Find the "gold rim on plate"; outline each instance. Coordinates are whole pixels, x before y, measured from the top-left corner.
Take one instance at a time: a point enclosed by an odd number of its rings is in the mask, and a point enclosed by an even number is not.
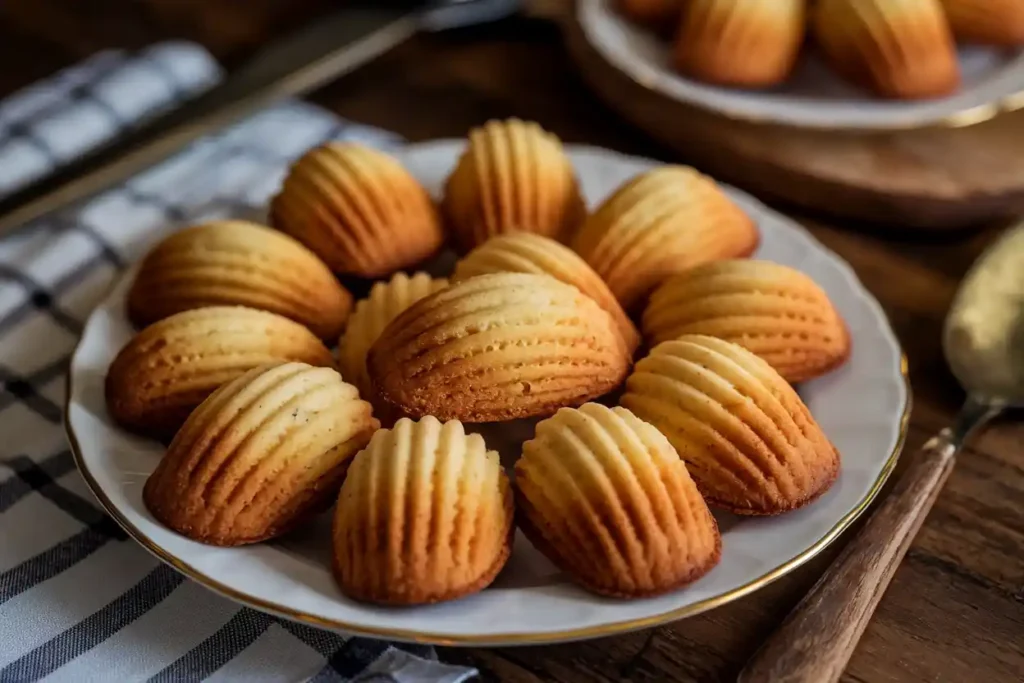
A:
[[[595,626],[533,634],[515,633],[480,636],[468,635],[453,636],[414,630],[371,628],[301,612],[287,606],[247,595],[204,574],[157,544],[121,514],[92,475],[82,457],[79,443],[69,418],[73,385],[71,367],[67,376],[64,410],[64,426],[74,461],[90,490],[108,514],[137,542],[152,554],[181,573],[209,589],[242,604],[310,625],[363,636],[447,646],[469,645],[484,646],[546,644],[608,636],[661,625],[700,613],[725,604],[756,591],[814,558],[830,544],[862,514],[880,492],[897,462],[908,432],[912,402],[907,357],[900,351],[900,373],[905,386],[906,393],[897,441],[872,487],[860,502],[844,516],[821,538],[799,554],[768,572],[728,592],[656,615]]]

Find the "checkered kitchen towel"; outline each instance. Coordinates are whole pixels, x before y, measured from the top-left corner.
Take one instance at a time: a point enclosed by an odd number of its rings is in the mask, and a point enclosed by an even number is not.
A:
[[[0,520],[0,681],[130,682],[135,681],[327,681],[350,680],[398,683],[455,683],[471,678],[475,672],[438,663],[431,648],[345,637],[268,616],[219,597],[164,566],[131,540],[98,508],[73,465],[61,426],[65,376],[69,358],[87,316],[125,267],[174,226],[218,217],[254,215],[279,184],[289,160],[325,139],[355,139],[383,146],[400,142],[386,133],[346,123],[311,105],[289,102],[262,112],[215,137],[197,143],[174,158],[67,215],[51,217],[0,240]],[[221,71],[207,53],[192,44],[162,44],[136,55],[109,51],[0,103],[0,196],[13,190],[116,134],[144,115],[173,104],[218,80]]]

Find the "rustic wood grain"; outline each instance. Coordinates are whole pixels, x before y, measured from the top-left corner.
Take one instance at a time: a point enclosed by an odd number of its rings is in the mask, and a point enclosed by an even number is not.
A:
[[[956,450],[947,429],[942,434],[929,440],[915,456],[890,493],[872,514],[869,520],[817,583],[755,655],[738,677],[739,683],[833,683],[840,678],[861,636],[907,550],[953,468]]]
[[[1012,413],[968,444],[890,585],[841,679],[845,683],[1019,683],[1024,666],[1024,423]],[[646,136],[609,109],[579,76],[555,26],[544,22],[516,20],[471,30],[417,38],[318,93],[313,99],[347,117],[395,130],[413,140],[457,136],[489,117],[515,115],[538,120],[568,141],[592,144],[665,160],[703,164]],[[585,683],[590,681],[699,682],[735,681],[742,667],[836,557],[849,533],[814,561],[748,597],[685,621],[633,634],[549,647],[440,650],[442,659],[478,666],[485,681]],[[0,3],[0,96],[105,46],[137,46],[160,38],[179,37],[201,41],[228,65],[236,64],[266,39],[330,9],[332,0],[103,0],[95,5],[74,0],[6,0]],[[908,455],[951,420],[964,396],[945,367],[939,342],[942,320],[960,277],[1000,228],[925,238],[905,231],[897,219],[870,226],[797,214],[819,240],[845,258],[882,304],[909,357],[915,404],[907,446]],[[106,24],[80,9],[86,3],[117,19]],[[899,464],[896,476],[911,462],[907,457]]]

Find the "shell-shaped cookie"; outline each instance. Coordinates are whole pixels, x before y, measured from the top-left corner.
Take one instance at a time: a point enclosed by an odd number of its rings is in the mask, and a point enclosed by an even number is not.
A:
[[[534,545],[566,573],[587,589],[606,595],[630,598],[664,593],[699,579],[720,561],[721,541],[716,522],[675,450],[659,431],[624,408],[588,403],[578,409],[564,408],[537,425],[535,438],[526,442],[515,468],[515,487],[521,527]]]
[[[1013,46],[1024,44],[1024,0],[941,0],[955,37],[968,42]]]
[[[365,277],[379,277],[424,261],[441,247],[444,237],[438,211],[428,193],[398,161],[385,153],[357,144],[329,143],[309,151],[292,165],[280,191],[272,200],[270,212],[273,225],[304,243],[336,272]]]
[[[440,422],[430,415],[417,422],[403,417],[391,429],[380,429],[353,462],[337,501],[333,531],[333,570],[340,587],[347,596],[366,602],[402,605],[431,603],[460,597],[481,590],[493,581],[512,552],[513,503],[510,485],[495,451],[489,451],[479,434],[467,435],[459,421]]]
[[[535,123],[510,119],[505,121],[491,121],[470,132],[467,147],[446,183],[443,207],[451,229],[461,248],[466,252],[495,235],[513,231],[528,231],[560,239],[567,236],[583,218],[585,209],[574,171],[559,139]]]
[[[618,385],[628,372],[629,354],[611,316],[577,289],[545,275],[500,273],[475,277],[449,287],[416,302],[390,323],[370,351],[367,368],[378,395],[406,415],[417,417],[429,414],[445,419],[457,419],[467,422],[488,422],[549,414],[562,406],[579,404],[604,394]]]
[[[767,362],[738,345],[711,337],[689,335],[656,346],[628,378],[621,405],[658,429],[669,439],[709,504],[741,514],[756,515],[776,514],[803,506],[827,490],[836,479],[841,459],[795,391]]]
[[[296,362],[257,367],[219,388],[191,414],[144,485],[143,496],[146,506],[161,523],[190,538],[213,545],[237,545],[257,542],[280,535],[301,522],[306,515],[327,507],[337,494],[350,459],[367,444],[378,425],[371,413],[371,405],[359,399],[356,388],[344,382],[335,370]]]
[[[140,331],[120,351],[108,369],[105,386],[107,408],[115,421],[131,431],[158,438],[172,437],[191,412],[218,387],[255,367],[277,361],[299,361],[319,366],[332,366],[334,361],[330,352],[318,338],[300,324],[272,313],[243,307],[208,307],[175,314]]]
[[[503,272],[516,272],[548,275],[577,288],[596,302],[613,316],[631,354],[639,344],[639,337],[636,328],[606,284],[581,257],[564,245],[550,238],[531,233],[515,232],[494,237],[473,250],[456,264],[452,280],[458,282],[478,275]]]
[[[741,345],[767,361],[789,382],[799,382],[821,375],[839,366],[848,358],[851,349],[848,329],[826,294],[811,278],[791,268],[771,262],[754,260],[728,260],[705,264],[671,277],[653,292],[643,315],[643,333],[651,346],[688,334],[713,336]]]
[[[806,0],[690,0],[685,6],[673,50],[675,67],[681,72],[702,80],[720,84],[753,87],[764,87],[774,85],[786,79],[794,67],[804,38],[806,22]]]
[[[185,310],[218,305],[238,305],[270,311],[304,324],[322,339],[337,339],[352,307],[352,297],[338,282],[328,268],[310,251],[292,238],[278,231],[248,222],[231,220],[199,225],[174,233],[152,249],[144,259],[130,289],[127,300],[128,315],[135,325],[142,327]]]
[[[372,397],[372,389],[366,367],[366,358],[370,348],[391,321],[416,301],[447,286],[447,279],[433,278],[425,272],[414,273],[413,277],[401,272],[395,274],[388,282],[378,282],[373,285],[367,298],[359,301],[339,342],[339,365],[343,378],[357,387],[363,397]]]
[[[587,219],[571,246],[602,278],[625,309],[629,310],[639,304],[648,293],[669,275],[708,261],[746,256],[755,250],[760,240],[756,224],[710,178],[689,167],[663,166],[644,173],[622,185]]]
[[[960,76],[953,36],[939,0],[820,0],[812,9],[812,22],[817,42],[836,70],[850,79],[872,89],[882,96],[907,99],[936,97],[949,94],[959,86]]]

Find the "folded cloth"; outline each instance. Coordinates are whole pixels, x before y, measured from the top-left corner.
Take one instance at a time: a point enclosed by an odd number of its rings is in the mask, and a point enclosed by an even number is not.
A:
[[[52,171],[60,165],[100,145],[131,126],[208,88],[221,77],[220,67],[203,48],[193,44],[175,42],[155,45],[135,55],[116,50],[105,51],[44,81],[0,101],[0,178],[0,197]]]
[[[286,102],[192,146],[180,154],[68,214],[48,217],[0,241],[0,435],[0,681],[130,682],[135,681],[388,681],[392,683],[457,683],[475,676],[474,670],[438,663],[432,648],[344,636],[270,616],[229,601],[184,578],[137,546],[99,509],[75,468],[61,426],[66,366],[86,318],[124,268],[167,232],[183,224],[230,216],[257,217],[294,157],[328,139],[355,140],[384,147],[401,143],[394,135],[341,121],[328,112],[300,102]],[[217,80],[220,68],[200,47],[178,43],[157,46],[137,56],[106,52],[0,104],[0,171],[4,189],[11,190],[123,130],[140,116],[175,103]]]

